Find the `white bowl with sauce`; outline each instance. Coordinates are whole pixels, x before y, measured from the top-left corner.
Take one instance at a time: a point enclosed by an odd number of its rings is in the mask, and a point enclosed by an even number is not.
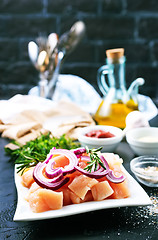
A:
[[[102,147],[102,152],[113,152],[121,141],[123,137],[123,131],[119,128],[111,126],[101,125],[93,125],[95,126],[90,126],[82,128],[79,133],[78,135],[78,139],[82,146],[85,147],[87,146],[89,149],[93,148],[98,149],[96,148]],[[92,137],[86,136],[86,134],[91,132],[92,131],[99,131],[97,130],[101,130],[107,133],[108,132],[114,135],[115,136],[110,137],[106,137],[102,138]]]
[[[137,128],[129,130],[126,134],[126,139],[132,149],[136,155],[140,156],[143,155],[158,155],[158,128],[156,127],[140,127],[142,128]]]
[[[158,156],[151,156],[145,155],[147,156],[142,156],[135,158],[132,161],[131,159],[130,166],[131,170],[135,175],[139,182],[140,182],[149,187],[158,187]]]

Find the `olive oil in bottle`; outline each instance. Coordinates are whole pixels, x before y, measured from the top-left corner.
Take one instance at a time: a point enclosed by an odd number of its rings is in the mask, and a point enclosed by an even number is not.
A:
[[[127,114],[134,110],[138,110],[138,102],[137,100],[138,86],[143,84],[145,81],[140,78],[136,79],[130,86],[129,90],[126,89],[125,78],[125,61],[126,59],[124,55],[124,51],[123,47],[118,49],[106,50],[107,60],[106,58],[107,65],[102,66],[98,71],[97,82],[98,80],[98,85],[100,89],[104,96],[94,116],[96,122],[101,125],[108,125],[115,126],[121,128],[125,128],[125,121]]]
[[[130,100],[125,104],[121,102],[115,103],[111,103],[109,107],[109,110],[107,115],[102,114],[102,109],[106,103],[104,100],[102,100],[96,113],[95,114],[94,118],[96,122],[100,125],[108,125],[117,127],[121,128],[125,128],[126,124],[125,125],[125,121],[127,114],[131,112],[131,111],[138,110],[138,104],[134,103],[134,101],[132,100]]]

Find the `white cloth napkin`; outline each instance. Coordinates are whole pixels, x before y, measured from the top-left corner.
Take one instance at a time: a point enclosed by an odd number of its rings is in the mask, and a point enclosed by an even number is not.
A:
[[[61,134],[66,134],[66,136],[71,137],[77,140],[77,131],[81,128],[90,125],[95,124],[90,114],[84,111],[79,107],[75,104],[69,101],[62,101],[56,102],[35,96],[27,95],[15,95],[14,97],[8,100],[0,100],[0,132],[2,132],[2,137],[4,137],[17,140],[19,143],[23,144],[27,141],[31,140],[31,135],[33,139],[38,136],[42,132],[46,132],[43,130],[48,130],[52,132],[53,135],[57,137],[63,135]]]

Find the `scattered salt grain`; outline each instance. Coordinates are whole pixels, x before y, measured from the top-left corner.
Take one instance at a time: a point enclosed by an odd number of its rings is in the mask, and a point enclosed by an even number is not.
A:
[[[150,199],[152,203],[152,204],[147,206],[139,207],[137,211],[137,215],[142,218],[142,223],[145,219],[149,219],[151,221],[147,224],[152,225],[156,225],[156,228],[158,228],[158,198],[155,193],[155,195],[150,195]]]
[[[149,214],[150,215],[155,215],[155,217],[158,213],[158,197],[154,196],[150,196],[150,200],[152,201],[152,205],[148,206]]]

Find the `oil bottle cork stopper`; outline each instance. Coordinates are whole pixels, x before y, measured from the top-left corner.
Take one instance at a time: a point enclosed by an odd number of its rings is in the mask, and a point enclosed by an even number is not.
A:
[[[124,57],[124,48],[119,48],[115,49],[111,49],[107,50],[106,51],[107,58],[112,58],[110,59],[116,60],[122,57],[123,55]]]

